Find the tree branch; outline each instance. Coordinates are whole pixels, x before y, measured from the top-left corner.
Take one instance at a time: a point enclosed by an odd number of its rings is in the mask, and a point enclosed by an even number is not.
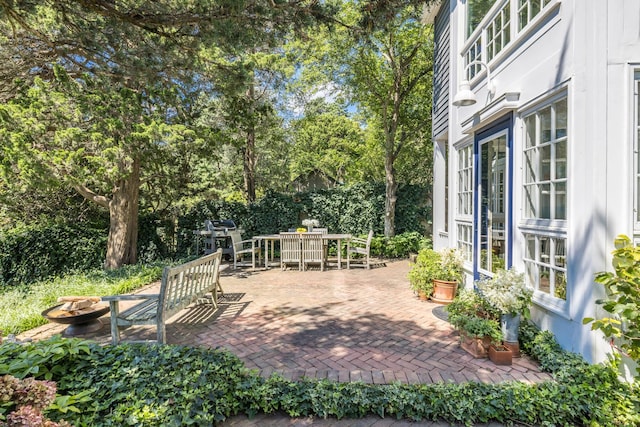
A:
[[[103,207],[108,209],[110,200],[107,197],[99,195],[91,190],[85,186],[81,184],[75,184],[74,189],[82,196],[86,199],[95,203]]]

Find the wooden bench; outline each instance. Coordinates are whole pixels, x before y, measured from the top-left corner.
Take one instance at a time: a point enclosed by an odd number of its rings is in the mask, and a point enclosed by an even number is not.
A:
[[[217,308],[217,292],[223,293],[219,280],[220,265],[222,257],[222,248],[218,251],[187,263],[174,267],[164,267],[159,294],[133,294],[106,296],[101,299],[110,302],[111,332],[112,342],[115,346],[120,339],[119,328],[138,325],[157,325],[157,342],[161,344],[166,343],[166,335],[165,322],[174,315],[191,304],[206,299],[205,295],[211,293],[213,305]],[[120,301],[142,301],[120,312]]]

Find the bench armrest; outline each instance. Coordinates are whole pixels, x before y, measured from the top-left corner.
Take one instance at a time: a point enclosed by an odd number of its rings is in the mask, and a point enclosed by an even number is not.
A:
[[[357,238],[353,237],[355,238],[352,238],[348,241],[350,245],[356,244],[357,245],[365,245],[366,247],[367,241],[366,239]]]
[[[115,302],[120,301],[145,300],[153,300],[159,298],[159,294],[125,294],[121,295],[103,296],[100,298],[104,301]]]

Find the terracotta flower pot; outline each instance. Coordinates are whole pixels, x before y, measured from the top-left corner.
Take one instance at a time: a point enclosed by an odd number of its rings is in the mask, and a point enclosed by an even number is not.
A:
[[[435,279],[433,280],[434,288],[433,295],[431,296],[431,300],[437,303],[442,304],[448,304],[452,302],[456,294],[458,284],[454,281],[446,281]]]
[[[511,350],[507,347],[503,345],[495,345],[493,344],[489,346],[488,355],[489,359],[497,365],[512,365],[512,360],[513,354]]]
[[[418,290],[418,296],[420,300],[424,301],[428,300],[429,296],[427,295],[425,291],[420,290],[419,292]]]
[[[487,350],[491,341],[491,337],[485,337],[481,338],[473,337],[468,335],[463,331],[460,332],[461,340],[461,347],[475,358],[487,358],[488,354]]]

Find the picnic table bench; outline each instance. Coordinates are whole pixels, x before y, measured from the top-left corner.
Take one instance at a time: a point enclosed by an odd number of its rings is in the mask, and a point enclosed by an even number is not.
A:
[[[111,317],[111,332],[112,342],[115,346],[120,339],[120,328],[138,325],[157,325],[157,342],[161,344],[166,343],[166,335],[165,322],[174,315],[191,304],[205,299],[206,294],[212,293],[212,304],[217,308],[217,292],[223,293],[219,280],[220,265],[222,257],[222,249],[218,249],[218,251],[189,262],[173,267],[164,267],[159,293],[155,294],[126,294],[101,297],[103,301],[108,301],[110,305]],[[120,302],[141,300],[142,301],[120,312]]]

